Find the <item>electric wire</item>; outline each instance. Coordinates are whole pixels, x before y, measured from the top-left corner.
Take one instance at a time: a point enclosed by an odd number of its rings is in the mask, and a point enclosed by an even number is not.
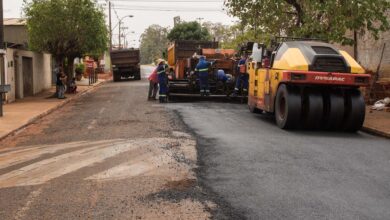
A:
[[[205,3],[211,2],[210,3],[222,3],[225,1],[221,0],[187,0],[189,1],[183,0],[164,0],[160,1],[156,0],[109,0],[112,2],[146,2],[163,3],[196,3],[200,2]],[[102,1],[104,0],[100,0]]]
[[[118,7],[114,7],[114,9],[119,10],[136,11],[168,11],[166,12],[172,11],[179,12],[177,11],[190,12],[223,12],[223,9],[199,9],[193,8],[183,9],[185,8],[180,9],[176,9],[172,8],[172,9],[150,8],[146,8],[148,7],[142,8],[136,8]]]

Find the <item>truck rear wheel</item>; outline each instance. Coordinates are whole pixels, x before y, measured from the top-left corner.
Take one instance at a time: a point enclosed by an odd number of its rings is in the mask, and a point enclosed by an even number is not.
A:
[[[305,92],[304,90],[303,108],[302,115],[303,113],[304,124],[305,128],[309,128],[316,129],[320,127],[323,116],[323,108],[324,110],[323,99],[322,94],[316,91],[312,90],[306,90]]]
[[[141,80],[141,76],[140,72],[139,72],[135,74],[134,77],[135,80]]]
[[[300,123],[302,106],[300,93],[295,89],[284,84],[281,84],[278,89],[275,102],[275,116],[277,124],[280,128],[285,129],[290,129],[297,128]]]
[[[113,77],[113,81],[116,82],[117,82],[121,80],[121,78],[119,74],[115,74],[114,72]]]
[[[347,90],[345,96],[345,105],[346,109],[345,113],[344,130],[350,132],[355,132],[361,129],[361,126],[362,128],[365,117],[365,104],[364,99],[359,90],[355,89],[353,90]]]

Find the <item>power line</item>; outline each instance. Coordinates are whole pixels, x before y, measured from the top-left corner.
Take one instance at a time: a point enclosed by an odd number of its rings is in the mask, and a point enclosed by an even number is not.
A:
[[[115,11],[115,7],[112,7],[116,5],[112,4],[111,8],[114,9],[114,12],[118,20],[119,20],[119,16],[116,10]]]
[[[217,11],[222,12],[223,10],[223,8],[210,8],[203,7],[199,8],[187,7],[159,7],[155,6],[149,7],[151,6],[147,6],[123,5],[118,5],[116,4],[112,7],[115,9],[121,10],[142,11],[185,11],[204,12]]]
[[[195,2],[209,3],[207,2],[213,3],[217,2],[218,3],[222,3],[225,1],[221,0],[160,0],[162,1],[156,0],[111,0],[109,1],[116,2],[148,2],[165,3],[197,3]]]
[[[168,8],[166,9],[175,8],[181,8],[191,9],[195,7],[186,5],[179,5],[173,6],[167,5],[163,6],[155,5],[148,5],[130,4],[114,4],[114,7],[134,7],[151,8]],[[206,9],[219,9],[219,7],[217,4],[216,6],[212,7],[196,7],[195,8]],[[218,8],[216,8],[217,6]]]
[[[136,8],[130,7],[132,8],[122,7],[116,7],[114,8],[118,10],[135,11],[171,11],[176,11],[193,12],[223,12],[223,10],[221,9],[197,9],[193,8],[183,9],[170,9],[152,8]]]
[[[116,4],[112,4],[115,13],[117,18],[120,19],[116,10],[137,11],[173,11],[177,12],[181,11],[186,12],[221,12],[225,11],[221,8],[209,8],[211,7],[205,8],[207,7],[201,8],[194,8],[189,6],[179,5],[183,7],[174,7],[176,6],[168,7],[161,7],[157,5],[146,5]],[[145,3],[145,2],[149,3],[153,2],[156,3],[200,3],[198,2],[205,3],[223,3],[223,0],[141,0],[110,0],[111,2],[132,3]],[[99,0],[102,1],[104,0]]]

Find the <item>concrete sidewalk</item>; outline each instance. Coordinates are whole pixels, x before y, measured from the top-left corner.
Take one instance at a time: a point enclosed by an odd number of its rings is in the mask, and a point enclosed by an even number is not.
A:
[[[364,125],[362,130],[366,132],[378,135],[385,137],[390,138],[390,112],[383,111],[371,110],[371,106],[367,106],[366,113],[366,117]]]
[[[25,127],[36,120],[50,113],[85,93],[88,92],[105,81],[99,81],[93,85],[89,86],[82,83],[78,84],[78,94],[66,94],[67,99],[59,99],[51,97],[55,92],[55,87],[52,88],[32,97],[28,97],[9,104],[4,105],[4,116],[0,118],[0,140],[1,140],[12,134]]]

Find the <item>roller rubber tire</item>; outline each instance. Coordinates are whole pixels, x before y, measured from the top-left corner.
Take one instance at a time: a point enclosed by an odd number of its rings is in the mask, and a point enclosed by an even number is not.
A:
[[[321,123],[323,118],[323,114],[324,106],[322,94],[318,92],[310,90],[306,90],[304,96],[305,96],[304,101],[303,111],[304,119],[304,124],[305,128],[312,129],[317,129],[321,127]]]
[[[345,113],[344,130],[350,132],[355,132],[359,130],[360,130],[363,125],[365,117],[365,103],[364,99],[359,90],[348,90],[350,91],[346,91],[345,99],[345,103],[346,109]]]
[[[344,120],[345,107],[345,103],[343,94],[339,91],[331,91],[329,94],[324,97],[325,110],[324,115],[324,122],[323,124],[325,129],[330,130],[340,130],[341,127],[342,129],[343,118]]]
[[[276,122],[279,127],[283,129],[293,129],[299,127],[300,122],[301,118],[301,110],[302,106],[300,94],[294,89],[284,84],[281,84],[278,89],[275,102],[275,114]]]

